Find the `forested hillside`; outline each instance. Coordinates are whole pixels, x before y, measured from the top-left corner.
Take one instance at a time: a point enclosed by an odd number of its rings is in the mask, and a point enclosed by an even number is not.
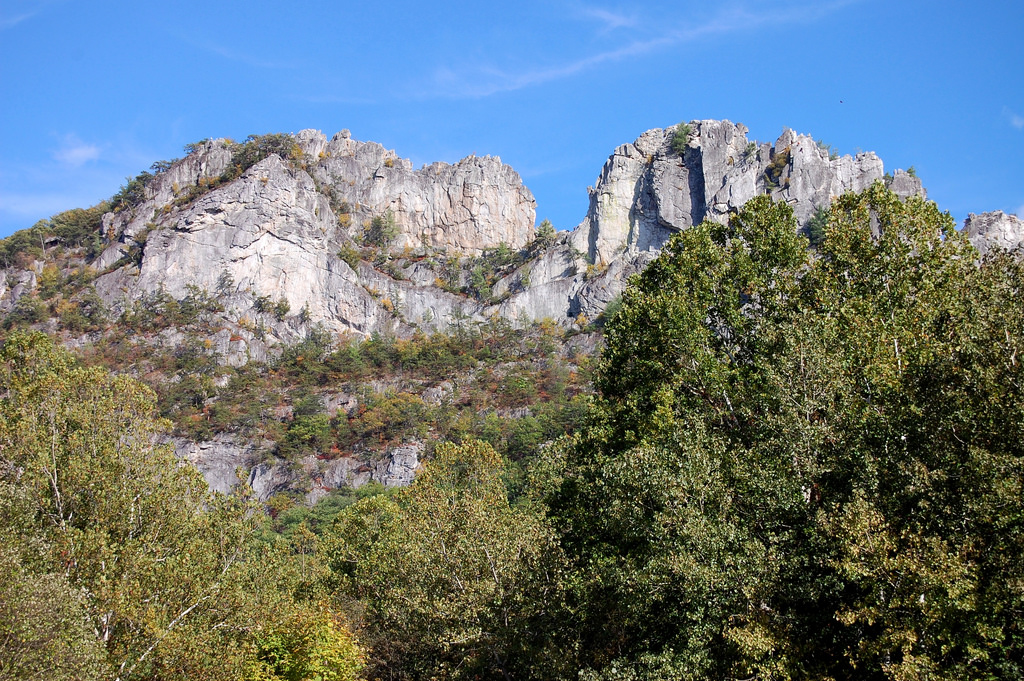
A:
[[[8,318],[0,370],[1,560],[0,678],[151,679],[855,679],[1016,678],[1024,674],[1024,438],[1022,265],[1015,255],[994,247],[982,256],[937,208],[920,197],[899,198],[880,183],[836,199],[817,222],[813,249],[788,204],[757,195],[724,222],[705,221],[675,234],[600,321],[604,347],[591,370],[586,357],[592,337],[548,325],[465,324],[444,333],[333,342],[309,333],[270,360],[233,367],[211,361],[200,336],[162,353],[132,336],[203,325],[215,300],[197,292],[187,306],[173,298],[133,308],[143,326],[99,333],[72,353],[36,331],[46,313]],[[232,495],[211,493],[195,469],[177,460],[160,432],[205,437],[227,428],[251,430],[270,440],[279,459],[335,460],[348,448],[417,438],[430,444],[413,483],[398,490],[372,485],[328,495],[309,508],[295,492],[255,499],[242,480]],[[378,391],[357,396],[358,408],[326,416],[323,403],[361,380]],[[66,284],[81,270],[69,266],[50,274]],[[452,396],[432,404],[422,396],[437,387]]]

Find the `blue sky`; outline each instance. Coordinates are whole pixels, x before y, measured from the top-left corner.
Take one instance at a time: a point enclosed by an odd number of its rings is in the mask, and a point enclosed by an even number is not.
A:
[[[518,170],[538,200],[538,220],[548,217],[562,230],[578,224],[587,209],[587,192],[611,151],[646,130],[690,119],[725,118],[748,125],[752,139],[774,140],[785,126],[813,135],[847,153],[874,149],[891,169],[914,165],[937,204],[961,220],[969,213],[1000,209],[1024,215],[1024,2],[920,0],[728,0],[717,2],[601,2],[597,0],[493,3],[263,1],[158,3],[63,0],[0,0],[0,237],[61,210],[95,204],[155,161],[182,156],[182,145],[205,138],[319,129],[329,135],[348,127],[356,139],[377,141],[418,165],[437,160],[453,162],[470,153],[498,155]]]

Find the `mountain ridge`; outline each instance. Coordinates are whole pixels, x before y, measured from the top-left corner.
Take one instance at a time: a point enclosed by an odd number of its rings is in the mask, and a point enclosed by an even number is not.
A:
[[[786,129],[774,143],[749,141],[745,125],[706,120],[648,131],[614,150],[590,192],[590,206],[578,226],[538,245],[535,238],[536,202],[518,174],[496,157],[469,156],[453,164],[433,163],[414,170],[411,162],[373,142],[358,142],[345,130],[329,139],[318,131],[256,137],[240,145],[220,138],[189,145],[187,157],[160,166],[146,181],[134,201],[116,206],[102,216],[103,251],[89,263],[98,295],[117,314],[159,290],[180,299],[190,286],[226,294],[225,326],[245,345],[222,348],[237,363],[247,355],[263,359],[274,344],[298,341],[310,324],[322,324],[333,333],[394,333],[400,336],[449,328],[457,317],[480,319],[497,314],[515,323],[551,318],[566,326],[591,322],[622,289],[629,275],[642,269],[671,234],[706,219],[723,222],[754,195],[766,193],[791,205],[801,226],[839,195],[884,180],[899,196],[926,195],[918,177],[900,169],[889,175],[874,152],[839,156],[809,136]],[[507,256],[486,277],[486,291],[472,285],[473,265],[460,267],[452,258],[470,261],[498,248],[526,253],[518,259]],[[10,310],[30,284],[32,273],[6,268],[0,288],[0,310]],[[997,232],[1004,248],[1021,232],[1011,216],[973,221],[976,240]],[[286,313],[265,314],[267,295]],[[263,324],[263,340],[246,327]]]
[[[536,203],[518,174],[496,157],[470,156],[454,164],[434,163],[418,168],[376,143],[355,141],[346,130],[329,139],[317,131],[254,137],[242,143],[214,139],[188,146],[188,155],[129,182],[111,201],[89,210],[55,216],[47,225],[4,241],[8,265],[0,271],[0,309],[7,325],[29,325],[63,337],[64,342],[118,369],[149,378],[176,424],[172,443],[179,457],[194,462],[215,490],[226,492],[245,481],[262,501],[289,489],[313,502],[328,491],[374,482],[387,486],[406,485],[433,439],[464,409],[474,429],[528,442],[550,436],[588,388],[580,365],[599,343],[595,325],[634,273],[641,272],[671,235],[707,219],[724,223],[752,197],[765,194],[790,205],[805,231],[836,196],[882,181],[901,197],[926,196],[920,180],[910,171],[887,172],[874,152],[840,157],[809,136],[786,130],[772,143],[749,142],[744,126],[725,121],[695,121],[648,131],[613,151],[589,193],[589,209],[577,228],[556,233],[548,224],[535,229]],[[444,372],[408,373],[401,358],[380,363],[380,353],[437,355],[426,339],[434,332],[466,334],[465,343],[485,345]],[[964,229],[979,250],[1024,247],[1024,224],[1015,216],[996,212],[970,216]],[[327,369],[322,359],[333,346],[398,373],[373,377],[357,367]],[[263,386],[256,421],[234,395],[236,381]],[[367,351],[351,344],[354,339],[405,339],[405,350],[371,342]],[[409,418],[423,419],[424,409],[438,413],[429,429],[408,427]],[[314,364],[333,382],[301,378]],[[518,379],[519,373],[553,387],[540,392]],[[553,343],[554,329],[576,336]],[[289,388],[274,387],[272,378],[291,381]],[[559,416],[537,421],[544,408]],[[271,367],[252,373],[249,364]],[[385,425],[365,425],[371,416]]]

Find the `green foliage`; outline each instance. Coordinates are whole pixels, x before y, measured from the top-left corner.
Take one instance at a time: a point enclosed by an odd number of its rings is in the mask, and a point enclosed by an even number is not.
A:
[[[468,284],[464,287],[463,292],[484,303],[494,302],[491,289],[498,280],[526,262],[529,254],[528,250],[515,251],[502,241],[497,247],[485,250],[481,255],[468,260],[464,265],[469,271]]]
[[[597,323],[602,329],[606,326],[610,320],[612,320],[622,307],[622,296],[620,293],[610,300],[598,317]]]
[[[57,214],[50,218],[50,226],[53,235],[60,239],[64,244],[71,246],[83,246],[90,245],[91,239],[102,230],[102,217],[111,207],[114,201],[110,203],[102,202],[88,209],[77,208]]]
[[[291,309],[290,304],[287,299],[282,297],[274,304],[273,311],[274,316],[277,321],[283,321]]]
[[[210,190],[237,179],[247,170],[261,161],[274,154],[287,161],[297,161],[301,159],[302,153],[293,137],[288,134],[277,133],[262,135],[251,135],[241,144],[230,143],[229,147],[232,152],[232,159],[227,168],[218,177],[203,177],[194,185],[177,197],[173,203],[179,206],[187,205]],[[191,155],[209,140],[204,140],[186,146],[185,151]]]
[[[266,628],[258,634],[256,645],[258,660],[249,672],[252,681],[306,681],[312,679],[319,681],[354,681],[359,678],[363,664],[361,651],[355,642],[344,621],[326,607],[321,606],[298,611],[274,626]]]
[[[791,160],[791,149],[788,147],[780,151],[776,150],[764,172],[763,176],[765,180],[766,187],[770,189],[779,187],[780,179],[785,171]]]
[[[808,240],[811,246],[818,247],[824,241],[828,224],[829,214],[828,210],[824,208],[818,208],[805,224],[802,231]]]
[[[298,415],[288,426],[286,438],[280,449],[282,455],[288,458],[295,458],[309,452],[318,453],[322,452],[329,448],[331,441],[330,419],[326,414]]]
[[[126,178],[126,183],[120,189],[109,201],[110,209],[116,212],[134,209],[146,201],[146,188],[155,176],[151,173],[144,171],[133,178]]]
[[[610,320],[597,384],[600,394],[592,420],[575,439],[549,450],[550,509],[580,574],[582,660],[589,678],[1015,678],[1021,674],[1024,536],[1017,529],[1024,520],[1024,400],[1019,357],[1024,345],[1021,263],[1000,254],[981,261],[948,216],[917,197],[902,202],[877,182],[869,191],[835,200],[818,257],[810,260],[788,207],[755,197],[726,227],[706,223],[673,237],[657,260],[624,292],[622,309]]]
[[[20,296],[13,308],[4,319],[3,324],[5,329],[27,326],[41,322],[48,318],[48,313],[46,304],[32,294]]]
[[[277,674],[279,667],[262,665],[267,633],[288,632],[276,649],[295,663],[288,668],[329,678],[351,678],[360,665],[358,650],[334,614],[294,597],[302,577],[273,547],[259,546],[253,541],[261,516],[239,500],[211,494],[195,468],[181,465],[169,448],[155,444],[164,425],[154,417],[154,394],[132,379],[77,365],[70,356],[42,334],[13,333],[0,350],[0,506],[0,610],[13,607],[18,614],[0,626],[6,649],[1,669],[18,678],[214,679],[235,680],[257,668]]]
[[[490,301],[491,297],[491,288],[490,283],[493,279],[493,275],[489,276],[488,272],[482,264],[474,266],[470,273],[469,282],[467,288],[468,292],[476,299],[486,302]]]
[[[399,233],[399,229],[396,223],[394,215],[392,211],[388,210],[382,215],[374,216],[364,231],[363,236],[363,243],[367,245],[383,248],[389,246]]]
[[[540,249],[546,248],[554,242],[557,236],[557,233],[553,225],[548,219],[544,219],[537,228],[535,237],[535,241]]]
[[[221,182],[228,182],[238,177],[255,164],[274,154],[285,160],[292,158],[296,144],[294,138],[288,134],[250,135],[241,145],[234,145],[231,163],[221,176]]]
[[[670,149],[675,153],[679,155],[683,155],[688,147],[689,140],[693,133],[693,128],[689,124],[684,122],[677,125],[670,141]]]
[[[190,284],[186,286],[186,295],[180,299],[176,299],[161,287],[137,300],[123,312],[120,322],[123,326],[136,331],[154,331],[173,326],[206,328],[214,313],[223,312],[223,306],[204,289]]]
[[[102,216],[114,207],[108,202],[102,202],[88,209],[74,209],[57,214],[47,220],[41,220],[28,229],[20,231],[0,241],[0,260],[6,268],[15,265],[28,268],[31,258],[42,259],[48,244],[55,240],[65,247],[77,248],[81,247],[85,248],[87,257],[94,258],[102,251]]]
[[[29,503],[23,490],[6,482],[0,482],[0,526],[7,532],[17,529],[20,535],[6,534],[0,541],[0,645],[5,653],[0,660],[0,679],[9,680],[43,681],[54,678],[72,678],[84,681],[103,678],[105,662],[103,649],[90,629],[82,593],[71,586],[62,573],[38,573],[26,568],[20,553],[25,550],[39,550],[42,546],[18,545],[11,540],[23,538],[27,529],[19,519],[24,519]]]
[[[509,506],[502,478],[502,461],[492,448],[482,443],[469,441],[461,446],[439,444],[434,457],[407,491],[393,498],[373,497],[342,512],[322,547],[330,571],[328,583],[340,599],[359,598],[367,605],[364,637],[370,648],[370,675],[399,679],[424,678],[554,678],[567,657],[555,648],[550,633],[557,624],[552,616],[561,596],[557,582],[561,556],[541,516],[529,508]]]
[[[344,243],[337,254],[338,258],[347,263],[352,270],[357,271],[360,259],[360,253],[358,249],[348,243]]]
[[[223,269],[218,278],[216,285],[216,295],[219,297],[224,297],[229,295],[234,291],[235,281],[233,276],[229,270]]]
[[[834,160],[838,158],[839,154],[837,148],[833,146],[831,146],[826,142],[822,140],[817,140],[816,143],[819,149],[820,149],[827,154],[830,160]]]
[[[209,138],[205,138],[196,142],[184,145],[183,149],[186,155],[190,155],[200,150],[203,146],[207,144],[210,140]]]

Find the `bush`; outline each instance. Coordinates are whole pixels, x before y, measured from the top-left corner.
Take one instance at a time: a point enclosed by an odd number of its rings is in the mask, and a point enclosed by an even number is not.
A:
[[[116,212],[132,209],[143,203],[146,199],[146,188],[155,176],[146,171],[144,171],[133,178],[127,178],[126,184],[121,187],[118,193],[111,197],[109,202],[112,210]]]
[[[44,321],[48,316],[47,307],[44,302],[32,295],[23,295],[17,302],[12,310],[3,321],[4,328],[9,329],[15,326],[26,326]]]
[[[681,123],[677,125],[670,142],[670,147],[673,152],[679,155],[683,155],[687,148],[690,137],[693,132],[693,128],[687,123]]]
[[[776,151],[764,173],[766,187],[771,188],[778,188],[779,184],[779,180],[791,160],[791,147],[787,147],[780,151]]]
[[[393,212],[388,209],[383,215],[374,216],[364,231],[363,240],[365,244],[378,247],[386,247],[398,236],[399,230]]]
[[[358,249],[348,243],[342,245],[337,254],[338,258],[347,263],[351,269],[355,271],[358,269],[358,265],[360,258],[360,254]]]
[[[812,246],[817,247],[824,241],[826,228],[828,223],[829,214],[827,209],[819,207],[804,226],[803,231]]]

